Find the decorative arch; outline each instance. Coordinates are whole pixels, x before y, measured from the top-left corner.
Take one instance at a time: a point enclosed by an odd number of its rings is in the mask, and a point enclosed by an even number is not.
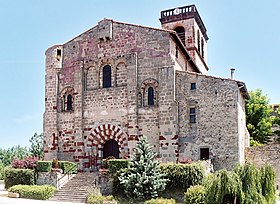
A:
[[[88,146],[93,146],[97,147],[98,151],[98,155],[97,162],[100,165],[103,157],[103,147],[106,142],[110,140],[114,140],[118,143],[120,155],[125,154],[127,154],[128,142],[128,138],[126,133],[122,131],[120,127],[115,125],[109,124],[102,124],[104,125],[100,125],[92,131],[88,138]]]
[[[98,89],[99,77],[98,78],[99,74],[99,73],[97,68],[95,64],[90,66],[89,66],[85,68],[85,90],[93,90]]]
[[[127,66],[124,60],[122,59],[118,59],[116,62],[116,86],[118,87],[122,86],[126,86],[127,84]]]
[[[74,88],[70,86],[65,87],[61,92],[60,95],[60,109],[62,112],[73,111],[74,109]]]
[[[159,84],[157,80],[152,78],[151,78],[144,80],[141,85],[140,89],[141,97],[141,104],[143,107],[148,106],[157,106],[158,104],[158,94]]]

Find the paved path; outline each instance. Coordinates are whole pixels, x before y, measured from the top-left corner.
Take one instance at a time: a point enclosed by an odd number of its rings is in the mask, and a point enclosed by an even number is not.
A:
[[[34,200],[28,199],[16,198],[12,198],[6,197],[7,193],[4,188],[4,185],[0,184],[0,204],[74,204],[76,203],[68,202],[62,202],[48,201]],[[79,204],[81,204],[80,202]]]

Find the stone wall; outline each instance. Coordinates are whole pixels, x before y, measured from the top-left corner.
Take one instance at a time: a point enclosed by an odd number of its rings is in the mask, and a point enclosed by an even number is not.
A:
[[[187,72],[182,72],[176,71],[176,77],[177,97],[179,112],[179,153],[180,157],[187,157],[193,160],[200,160],[200,148],[209,148],[210,159],[213,159],[215,169],[227,168],[232,169],[237,163],[244,162],[244,155],[240,150],[240,145],[244,146],[244,142],[240,142],[240,140],[244,140],[244,135],[238,133],[241,124],[244,132],[246,128],[238,119],[238,115],[241,110],[239,108],[239,94],[241,96],[237,82],[233,80],[220,78]],[[190,118],[190,108],[195,108],[196,123],[191,123]],[[196,83],[196,89],[191,90],[191,83]]]
[[[75,176],[75,174],[69,175],[68,174],[66,175],[63,174],[58,172],[38,172],[38,177],[36,183],[38,185],[51,185],[59,189],[71,179]]]
[[[280,183],[280,144],[274,143],[276,144],[270,144],[258,147],[254,147],[246,148],[246,160],[250,161],[259,166],[265,165],[267,163],[273,166],[276,171],[277,176],[276,180],[277,188],[279,191]]]

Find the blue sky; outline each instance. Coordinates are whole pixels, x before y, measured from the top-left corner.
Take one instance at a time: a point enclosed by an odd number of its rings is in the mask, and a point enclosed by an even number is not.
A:
[[[201,0],[143,0],[139,1],[133,0],[50,0],[46,1],[32,0],[25,1],[17,0],[0,0],[0,22],[1,32],[0,43],[1,47],[0,52],[0,90],[1,94],[0,107],[0,148],[6,148],[19,144],[23,146],[29,146],[29,138],[36,132],[40,133],[43,129],[44,95],[44,70],[45,50],[52,45],[64,43],[95,25],[104,18],[109,18],[119,21],[155,27],[160,27],[159,19],[160,11],[185,5],[196,4],[200,14],[206,26],[209,38],[208,47],[208,64],[210,68],[209,74],[228,78],[230,74],[229,67],[236,67],[235,78],[246,82],[248,90],[262,88],[264,93],[269,97],[271,103],[280,103],[279,96],[279,84],[280,68],[279,64],[280,44],[280,0],[257,1],[249,0],[243,1],[239,0],[231,1],[213,0],[209,1]]]

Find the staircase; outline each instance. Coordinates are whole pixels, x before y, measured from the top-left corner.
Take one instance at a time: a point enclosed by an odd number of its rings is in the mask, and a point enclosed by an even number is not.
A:
[[[54,197],[53,197],[48,200],[53,201],[71,202],[76,203],[86,203],[86,198],[90,191],[91,192],[96,185],[96,181],[97,175],[96,173],[79,173],[55,193]]]

